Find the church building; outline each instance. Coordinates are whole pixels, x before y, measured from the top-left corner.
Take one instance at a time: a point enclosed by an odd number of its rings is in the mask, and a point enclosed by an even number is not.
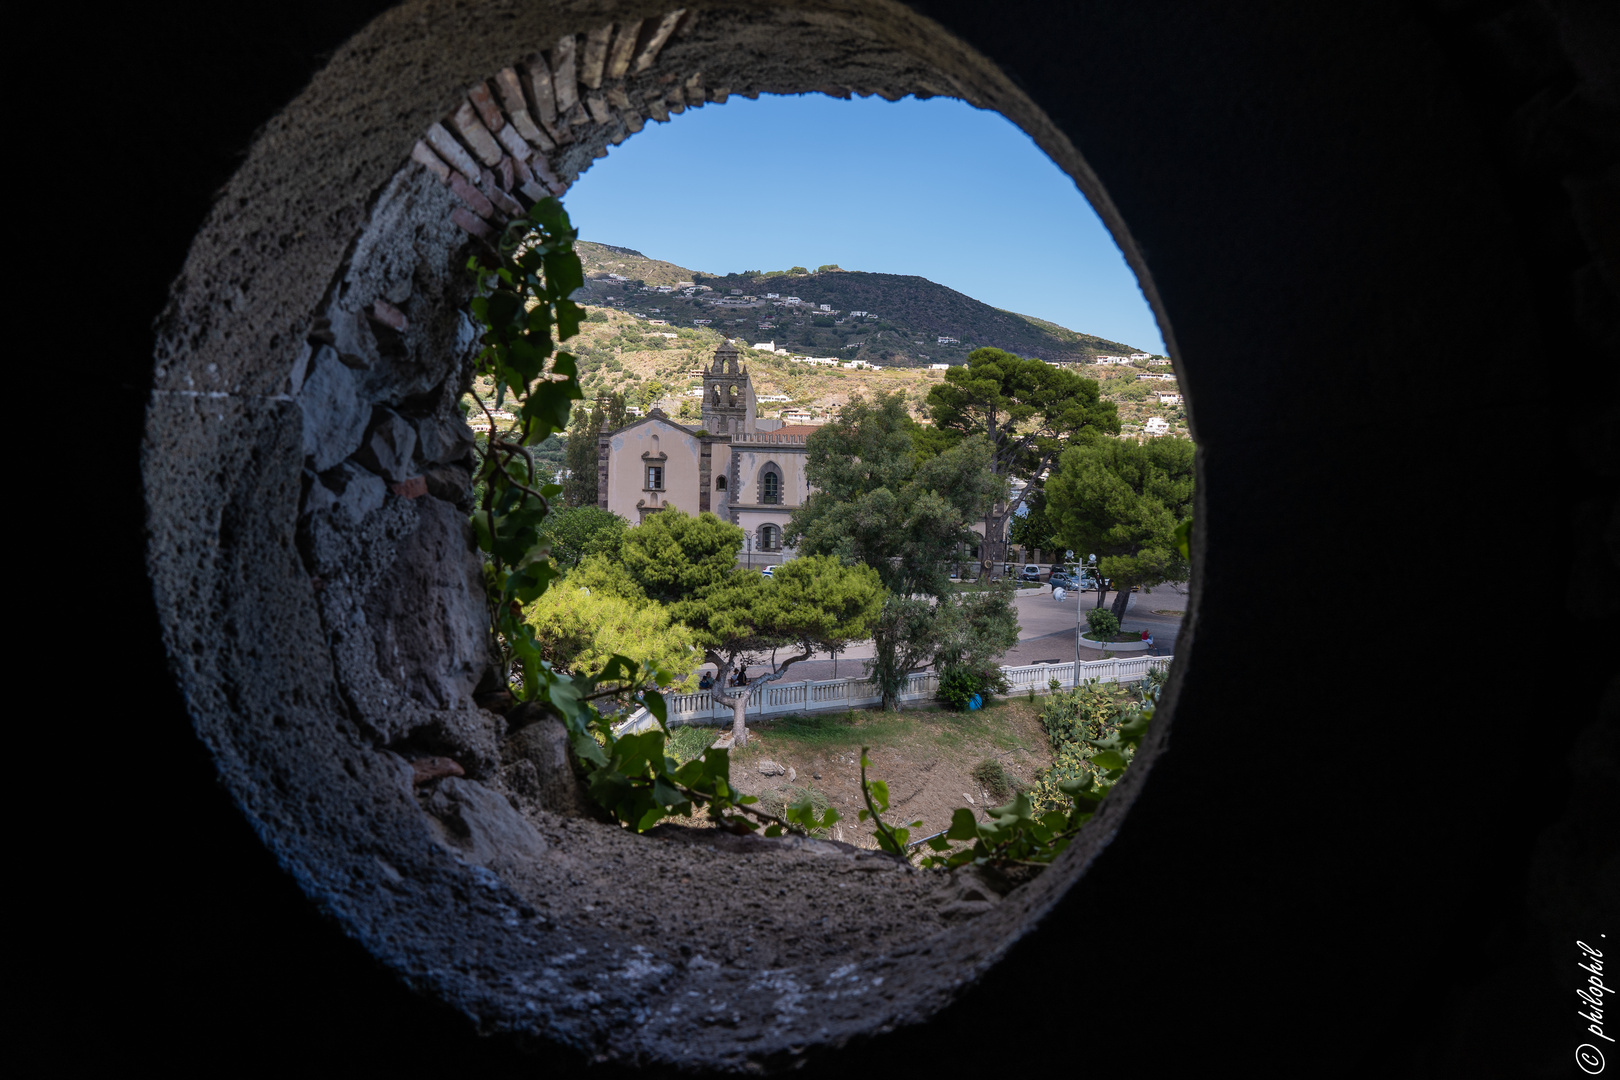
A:
[[[692,515],[708,511],[745,529],[745,550],[764,555],[763,563],[776,563],[793,554],[783,548],[783,533],[790,517],[810,493],[805,472],[806,440],[818,425],[782,425],[780,420],[759,418],[750,376],[735,346],[724,341],[704,374],[701,428],[691,428],[675,422],[658,409],[621,429],[600,434],[598,445],[598,505],[635,524],[670,506]]]

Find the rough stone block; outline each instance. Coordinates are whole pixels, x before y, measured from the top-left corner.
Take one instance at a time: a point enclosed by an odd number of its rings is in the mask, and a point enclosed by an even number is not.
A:
[[[627,72],[634,55],[635,45],[643,23],[643,20],[635,20],[620,27],[611,47],[606,67],[606,77],[614,79],[622,78]]]
[[[728,99],[731,92],[729,88],[720,88],[713,91],[711,99],[718,104],[725,104]]]
[[[612,114],[608,107],[606,100],[600,94],[590,94],[584,100],[592,119],[599,124],[609,124],[612,119]]]
[[[453,123],[468,145],[485,165],[494,165],[499,161],[503,153],[499,145],[486,127],[480,121],[471,103],[464,102],[457,110],[453,117]]]
[[[494,208],[490,200],[473,185],[467,178],[458,172],[453,172],[451,179],[451,189],[466,205],[481,217],[490,220],[494,218]],[[472,175],[481,175],[482,170],[475,170]]]
[[[620,114],[628,131],[633,134],[642,130],[644,126],[643,117],[634,109],[626,109]]]
[[[656,59],[659,52],[674,31],[686,9],[676,9],[664,15],[641,48],[634,62],[634,70],[639,73],[648,69]]]
[[[611,85],[604,93],[607,103],[615,109],[623,110],[631,107],[630,100],[622,84]]]
[[[414,422],[417,435],[416,452],[419,460],[426,465],[431,465],[463,461],[474,451],[474,434],[464,421],[458,417],[427,417]]]
[[[452,776],[440,781],[427,803],[427,810],[437,824],[440,839],[463,863],[486,865],[515,857],[533,859],[542,855],[546,848],[545,841],[502,795],[475,781]]]
[[[416,431],[408,421],[392,410],[385,407],[378,407],[374,411],[370,430],[359,448],[353,455],[354,461],[394,483],[400,483],[413,475],[412,460],[416,447]]]
[[[520,184],[519,189],[531,200],[537,202],[544,198],[551,193],[548,188],[535,180],[531,179]]]
[[[313,458],[315,472],[324,472],[349,456],[360,444],[370,417],[370,405],[360,398],[356,373],[342,363],[335,348],[323,346],[316,350],[298,395],[298,402],[304,417],[303,446],[305,455]]]
[[[571,127],[582,126],[590,123],[590,118],[584,107],[583,103],[576,101],[565,115],[565,127]]]
[[[589,31],[586,37],[580,58],[579,83],[593,90],[600,87],[612,33],[612,25],[608,24]]]
[[[426,141],[449,165],[467,175],[476,175],[478,166],[471,155],[440,123],[435,122],[429,128],[426,134]]]
[[[652,119],[660,123],[667,122],[669,113],[662,98],[651,98],[645,102],[647,110]]]
[[[317,475],[311,483],[303,510],[307,513],[341,511],[357,526],[367,515],[383,506],[387,489],[384,481],[379,477],[348,462],[341,462],[336,466]]]
[[[499,132],[505,125],[505,120],[488,85],[484,83],[477,83],[468,88],[467,95],[469,101],[476,110],[485,127],[492,133]]]
[[[511,734],[506,738],[501,751],[502,760],[510,766],[527,761],[533,768],[532,786],[522,793],[545,810],[568,817],[602,818],[602,811],[589,798],[569,752],[567,731],[560,720],[527,703],[520,703],[506,717]]]
[[[550,53],[552,84],[558,115],[567,113],[578,101],[577,87],[576,38],[572,35],[564,35]]]
[[[421,164],[444,184],[449,185],[450,167],[422,141],[418,140],[413,147],[411,158]]]
[[[471,494],[471,475],[469,471],[458,466],[448,465],[430,469],[422,474],[429,495],[455,505],[460,506],[469,501]]]

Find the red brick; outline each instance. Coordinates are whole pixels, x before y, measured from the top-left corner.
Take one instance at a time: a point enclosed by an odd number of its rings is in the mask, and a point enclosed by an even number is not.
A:
[[[521,189],[522,185],[532,182],[535,177],[525,161],[516,159],[509,159],[512,163],[515,179],[515,185]]]
[[[606,76],[613,79],[622,78],[627,72],[634,53],[634,49],[642,24],[640,19],[622,25],[615,37],[609,53],[606,68]]]
[[[494,215],[494,207],[486,196],[481,192],[465,177],[458,172],[453,172],[451,176],[451,189],[464,203],[482,218],[492,219]]]
[[[525,62],[530,76],[530,88],[536,113],[536,118],[545,129],[555,129],[557,118],[555,94],[552,83],[550,67],[542,54],[536,52]]]
[[[468,98],[489,131],[495,133],[505,126],[505,120],[487,84],[481,82],[469,87],[467,94]]]
[[[514,117],[514,123],[502,129],[496,138],[512,157],[521,160],[527,159],[533,152],[533,148],[524,140]],[[523,113],[523,117],[527,118],[527,114]]]
[[[512,125],[522,137],[530,144],[543,152],[549,152],[555,148],[553,141],[535,124],[527,110],[518,110],[512,114]]]
[[[577,103],[576,41],[573,35],[564,35],[551,52],[552,85],[559,114],[565,113]]]
[[[453,123],[467,144],[484,164],[492,165],[498,162],[503,152],[494,138],[479,120],[471,104],[464,102],[457,110],[453,118]]]
[[[478,165],[471,155],[441,124],[436,122],[430,126],[426,134],[426,141],[450,166],[468,175],[475,175],[478,170]]]
[[[588,33],[581,51],[580,68],[578,78],[580,83],[593,90],[600,88],[612,32],[612,25],[608,24],[597,28]]]
[[[421,164],[444,184],[448,184],[450,176],[450,167],[422,141],[418,140],[412,148],[411,158]]]
[[[383,298],[379,298],[373,303],[372,315],[375,320],[397,331],[404,331],[407,327],[408,321],[405,315],[395,306]]]
[[[685,13],[685,9],[677,9],[664,15],[635,59],[634,71],[641,72],[649,68]]]
[[[522,217],[525,209],[518,203],[499,186],[497,177],[487,169],[485,171],[481,188],[483,192],[496,207],[510,217]]]
[[[410,477],[403,481],[389,485],[389,490],[400,497],[408,499],[418,498],[427,493],[427,486],[425,477],[419,475]]]
[[[417,759],[411,762],[413,777],[413,786],[423,784],[446,777],[465,777],[465,770],[452,759],[444,757],[427,757]]]

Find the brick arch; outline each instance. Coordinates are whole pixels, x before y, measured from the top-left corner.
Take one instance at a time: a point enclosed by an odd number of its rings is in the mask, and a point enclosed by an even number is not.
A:
[[[691,9],[673,9],[651,17],[599,24],[583,33],[563,34],[547,49],[533,51],[485,79],[472,83],[447,115],[432,124],[411,149],[411,159],[452,192],[456,203],[449,216],[459,229],[490,241],[508,221],[522,216],[535,201],[548,195],[561,196],[590,164],[650,122],[664,123],[689,108],[727,101],[729,88],[708,89],[701,70],[687,71],[678,63],[659,65],[662,49],[680,28],[696,19]]]

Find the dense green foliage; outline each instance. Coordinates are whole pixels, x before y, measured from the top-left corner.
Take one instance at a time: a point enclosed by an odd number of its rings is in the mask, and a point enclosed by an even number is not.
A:
[[[1091,684],[1049,697],[1040,717],[1054,750],[1054,764],[1039,777],[1030,794],[1035,811],[1042,813],[1063,808],[1067,801],[1065,784],[1079,779],[1088,788],[1112,784],[1129,764],[1167,678],[1166,669],[1153,669],[1137,687],[1134,698],[1116,685]]]
[[[1097,382],[1039,360],[1020,357],[988,346],[970,352],[965,365],[954,366],[946,372],[944,382],[929,389],[927,409],[939,431],[982,437],[990,448],[992,473],[1005,480],[1020,478],[1033,486],[1061,452],[1100,433],[1118,433],[1120,425],[1115,404],[1100,399]],[[1004,562],[1001,538],[1029,486],[1009,502],[986,511],[985,520],[989,550],[982,553],[984,565],[991,566]]]
[[[1112,611],[1106,608],[1098,607],[1088,611],[1086,615],[1086,621],[1090,630],[1097,640],[1107,641],[1120,632],[1120,620]]]
[[[583,559],[592,555],[601,555],[612,561],[619,560],[619,550],[628,524],[620,517],[595,505],[573,507],[553,514],[547,522],[545,532],[550,541],[553,561],[564,571],[574,568]]]
[[[1131,586],[1149,587],[1167,581],[1185,581],[1190,570],[1176,530],[1193,514],[1195,447],[1188,440],[1161,438],[1145,441],[1101,440],[1067,449],[1046,485],[1050,513],[1058,524],[1057,534],[1066,548],[1099,556],[1098,569],[1120,591],[1113,606],[1116,617],[1123,617]]]
[[[547,657],[523,608],[541,602],[556,575],[544,529],[552,500],[563,492],[556,484],[536,487],[538,470],[530,449],[567,425],[572,402],[582,398],[573,357],[555,345],[577,333],[582,310],[567,297],[581,286],[581,266],[573,251],[575,234],[559,201],[549,198],[536,203],[527,219],[512,222],[500,235],[493,266],[475,256],[468,264],[477,284],[470,312],[482,330],[474,374],[479,384],[492,387],[492,403],[474,391],[471,396],[490,421],[490,436],[480,444],[479,497],[471,519],[485,562],[492,627],[506,663],[518,668],[517,697],[544,702],[564,721],[576,756],[586,765],[590,794],[628,824],[642,829],[669,813],[689,813],[701,805],[720,823],[746,829],[768,820],[772,829],[805,828],[819,821],[810,806],[793,808],[793,824],[756,812],[727,785],[729,762],[723,750],[680,765],[663,755],[664,730],[618,739],[592,701],[607,697],[638,700],[662,723],[667,713],[662,695],[652,686],[670,684],[671,671],[614,654],[596,671],[560,672]],[[515,403],[516,423],[498,425],[492,413],[507,406],[508,397]]]
[[[962,549],[978,541],[968,524],[980,518],[1006,488],[991,472],[987,444],[980,438],[963,439],[943,452],[924,458],[916,452],[902,394],[880,394],[869,400],[856,396],[836,421],[821,427],[807,441],[807,475],[815,490],[791,519],[785,538],[805,555],[823,555],[872,568],[889,592],[873,631],[874,655],[868,666],[888,708],[893,708],[908,675],[925,667],[946,649],[946,657],[996,655],[1016,640],[1016,616],[1011,613],[1011,593],[987,593],[971,599],[960,597],[950,584],[949,565]]]
[[[598,676],[614,656],[624,656],[649,669],[666,671],[679,690],[690,691],[697,683],[692,674],[703,661],[691,629],[671,619],[668,608],[654,602],[638,603],[628,597],[581,587],[566,576],[525,608],[525,621],[534,634],[543,658],[560,672]]]
[[[1128,767],[1147,732],[1163,682],[1160,672],[1140,687],[1138,701],[1120,710],[1112,692],[1092,686],[1051,698],[1042,718],[1058,752],[1057,764],[1043,776],[1031,793],[1014,789],[1010,802],[989,812],[983,821],[965,806],[954,811],[951,827],[942,834],[926,839],[926,846],[936,853],[921,860],[923,866],[952,868],[969,865],[1045,865],[1058,856],[1081,830]]]

